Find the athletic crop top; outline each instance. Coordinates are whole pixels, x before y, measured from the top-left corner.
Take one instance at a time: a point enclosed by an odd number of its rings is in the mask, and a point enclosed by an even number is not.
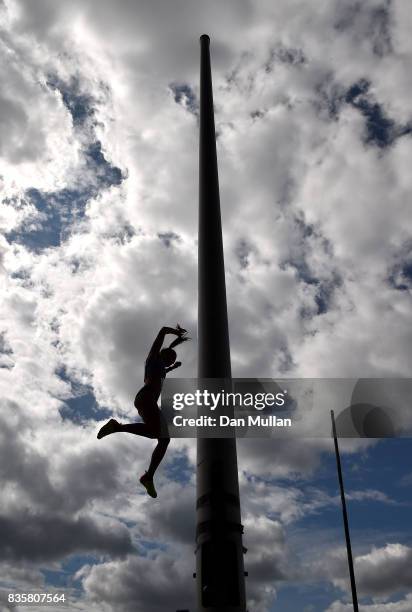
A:
[[[144,381],[150,380],[152,384],[158,384],[161,386],[164,379],[166,375],[166,370],[160,357],[161,356],[155,356],[153,357],[148,357],[145,363]]]

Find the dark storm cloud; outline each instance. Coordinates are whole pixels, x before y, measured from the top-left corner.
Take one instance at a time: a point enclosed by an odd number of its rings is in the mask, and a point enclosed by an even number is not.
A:
[[[14,513],[12,517],[0,516],[0,559],[14,561],[29,561],[33,562],[58,560],[68,555],[83,553],[97,553],[118,556],[124,556],[133,551],[129,532],[125,526],[114,525],[109,523],[98,525],[94,519],[87,517],[72,518],[56,515],[44,516],[27,511]]]
[[[101,500],[114,502],[116,495],[122,491],[123,484],[120,480],[120,467],[114,454],[102,446],[98,448],[74,449],[66,453],[65,462],[60,466],[59,475],[61,483],[61,493],[64,499],[63,506],[65,512],[76,512],[88,507],[91,502],[95,503]],[[48,504],[48,510],[52,512],[53,506]]]
[[[380,4],[377,3],[371,6],[364,2],[358,1],[339,3],[337,7],[337,16],[334,25],[335,29],[340,32],[362,32],[362,33],[371,46],[373,51],[377,56],[381,57],[392,52],[392,42],[391,37],[392,31],[392,21],[391,0],[383,0]]]
[[[103,499],[114,500],[120,488],[118,463],[114,460],[113,453],[101,448],[84,448],[71,444],[69,449],[61,439],[61,448],[58,453],[50,447],[48,453],[34,446],[31,439],[33,423],[16,404],[3,405],[0,441],[0,478],[2,490],[2,502],[0,508],[0,558],[11,563],[24,561],[29,563],[58,561],[71,554],[97,554],[123,557],[134,550],[129,530],[117,520],[110,520],[90,511],[91,504]]]
[[[280,45],[277,48],[271,49],[269,58],[265,64],[265,71],[269,73],[275,69],[276,63],[287,64],[294,66],[300,66],[307,61],[303,52],[302,49],[289,47],[284,47]]]
[[[195,582],[192,577],[194,557],[186,547],[181,554],[181,558],[166,554],[150,558],[131,556],[124,562],[103,564],[94,566],[83,581],[83,585],[87,596],[93,601],[99,602],[103,601],[119,612],[163,612],[167,610],[186,609],[194,609]],[[181,562],[182,558],[191,560]]]
[[[167,541],[192,545],[195,535],[195,516],[194,512],[195,504],[195,490],[193,486],[179,487],[176,485],[164,485],[164,494],[168,496],[169,500],[167,505],[158,505],[152,508],[147,523],[143,528],[142,532],[146,537],[159,538],[163,541]]]
[[[180,241],[181,239],[179,235],[174,232],[166,232],[162,233],[158,233],[158,236],[162,241],[166,247],[170,247],[173,243],[175,241]]]
[[[48,459],[26,443],[24,439],[31,427],[30,422],[25,419],[17,404],[9,403],[8,409],[3,408],[0,418],[1,425],[0,434],[0,477],[3,483],[9,483],[13,486],[17,485],[17,490],[21,490],[23,498],[28,498],[36,504],[58,507],[64,507],[64,498],[52,485],[48,476]]]
[[[114,498],[121,486],[119,482],[119,467],[112,453],[99,446],[84,448],[73,446],[64,449],[64,460],[40,450],[30,442],[30,433],[33,427],[32,420],[26,418],[18,405],[9,403],[7,410],[5,405],[0,420],[1,425],[0,438],[0,478],[5,488],[3,499],[4,503],[8,500],[10,491],[17,491],[20,496],[22,506],[32,508],[33,512],[40,512],[42,516],[53,517],[54,513],[70,515],[85,508],[91,500]],[[59,433],[55,432],[55,438],[59,440]],[[63,445],[64,438],[60,437]]]

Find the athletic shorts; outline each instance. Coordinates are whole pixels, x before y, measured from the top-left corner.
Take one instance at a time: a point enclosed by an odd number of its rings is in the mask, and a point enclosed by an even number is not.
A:
[[[167,425],[166,421],[158,406],[157,401],[158,394],[149,387],[146,384],[137,394],[134,401],[135,406],[144,423],[151,427],[155,431],[158,433],[158,437],[163,437],[161,438],[169,437]]]

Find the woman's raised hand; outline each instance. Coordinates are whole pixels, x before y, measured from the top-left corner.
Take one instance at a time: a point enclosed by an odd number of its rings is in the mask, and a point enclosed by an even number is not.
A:
[[[182,336],[188,332],[178,324],[177,323],[176,328],[177,335]]]
[[[179,337],[181,337],[188,333],[187,332],[187,331],[178,324],[177,323],[176,328],[174,328],[166,326],[162,328],[163,333],[166,334],[173,334]]]
[[[179,335],[179,334],[176,328],[171,327],[167,326],[165,326],[162,328],[162,332],[165,334],[168,334]]]

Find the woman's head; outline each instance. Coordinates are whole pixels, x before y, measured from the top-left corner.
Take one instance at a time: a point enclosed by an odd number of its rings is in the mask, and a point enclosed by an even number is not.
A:
[[[167,348],[163,348],[160,352],[160,357],[165,367],[169,367],[170,366],[175,362],[177,355],[174,349],[173,349],[169,347]]]

